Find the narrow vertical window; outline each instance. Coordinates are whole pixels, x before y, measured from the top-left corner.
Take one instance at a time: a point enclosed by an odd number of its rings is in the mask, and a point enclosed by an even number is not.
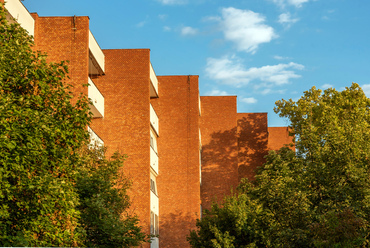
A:
[[[159,235],[159,219],[158,215],[155,215],[155,235]]]
[[[151,234],[155,234],[155,225],[154,227],[155,223],[155,217],[154,212],[151,211],[150,216],[150,232]]]
[[[156,186],[156,184],[154,180],[150,179],[150,188],[153,193],[157,195]]]

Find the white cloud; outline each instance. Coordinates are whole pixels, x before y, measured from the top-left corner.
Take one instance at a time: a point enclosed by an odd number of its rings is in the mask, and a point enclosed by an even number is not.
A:
[[[205,92],[207,93],[204,95],[211,96],[224,96],[231,95],[225,91],[222,91],[217,89],[213,89],[212,91]]]
[[[251,97],[247,98],[241,98],[241,100],[239,101],[249,104],[253,104],[257,103],[257,99],[253,98],[254,97]]]
[[[310,0],[287,0],[288,3],[295,6],[296,7],[302,7],[302,4],[309,1]]]
[[[288,12],[285,13],[283,13],[279,15],[279,17],[278,22],[288,28],[293,24],[297,22],[298,21],[300,20],[297,18],[292,18],[290,13]]]
[[[362,85],[361,87],[367,97],[370,98],[370,84],[364,84],[366,85]]]
[[[274,59],[279,60],[283,60],[292,59],[289,57],[285,57],[277,55],[276,56],[275,54]]]
[[[269,87],[271,88],[266,88],[263,90],[261,92],[262,95],[275,94],[284,94],[286,93],[286,89],[280,90],[274,90],[270,87],[273,87],[272,85],[267,85],[269,86],[266,85],[265,87]]]
[[[263,43],[269,43],[272,39],[277,37],[272,27],[265,24],[265,17],[258,13],[248,10],[243,10],[230,7],[228,8],[223,8],[222,13],[221,26],[224,33],[225,39],[231,41],[235,43],[238,50],[253,53],[255,53],[259,45]]]
[[[185,0],[157,0],[161,3],[165,5],[178,5],[185,4],[188,2]]]
[[[170,27],[166,26],[164,26],[163,29],[163,31],[168,32],[170,32],[172,29]]]
[[[327,13],[329,15],[326,15],[322,16],[322,19],[325,20],[330,20],[332,15],[335,11],[335,9],[330,9],[332,10],[328,10]]]
[[[215,21],[220,22],[222,21],[222,18],[218,16],[205,16],[207,17],[203,17],[202,20],[204,22],[209,22],[207,21],[211,22]]]
[[[143,21],[138,23],[137,22],[136,27],[140,28],[144,26],[146,23],[146,21]]]
[[[298,8],[302,7],[303,3],[309,2],[311,0],[272,0],[273,2],[283,8],[287,5],[292,5]]]
[[[323,89],[333,88],[333,85],[329,84],[325,84],[320,87]]]
[[[305,66],[292,62],[285,64],[281,63],[276,65],[269,65],[258,67],[245,68],[241,60],[234,56],[232,57],[224,57],[219,59],[213,58],[208,58],[207,61],[206,73],[209,78],[216,80],[224,84],[231,85],[236,87],[240,87],[248,84],[253,81],[260,83],[268,83],[274,85],[282,85],[287,84],[291,81],[289,80],[302,77],[295,72],[298,70],[303,70]]]
[[[163,21],[167,19],[168,17],[168,15],[164,14],[160,14],[159,13],[158,18]]]
[[[185,36],[189,36],[196,35],[198,33],[198,29],[187,26],[185,28],[184,26],[181,30],[181,35]]]
[[[322,20],[328,20],[331,19],[327,16],[322,16]]]

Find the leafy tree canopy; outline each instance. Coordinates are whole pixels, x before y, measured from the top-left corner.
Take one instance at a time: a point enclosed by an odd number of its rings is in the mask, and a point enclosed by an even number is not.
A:
[[[266,158],[266,163],[257,173],[255,181],[242,180],[237,194],[227,197],[221,206],[214,204],[211,210],[205,211],[205,217],[198,221],[198,230],[191,232],[188,240],[193,247],[367,247],[369,243],[370,199],[369,163],[370,145],[370,101],[357,84],[353,84],[341,92],[331,89],[321,91],[314,87],[303,95],[298,101],[286,100],[277,101],[275,111],[282,117],[289,118],[297,152],[285,147],[276,152],[272,150]]]
[[[63,83],[68,72],[67,67],[64,63],[47,63],[44,55],[31,51],[33,43],[32,38],[17,24],[8,24],[1,10],[0,24],[0,179],[1,188],[0,195],[1,202],[0,209],[0,234],[4,246],[23,245],[47,246],[54,245],[74,245],[82,240],[83,232],[78,226],[79,213],[75,207],[78,203],[78,196],[73,184],[80,158],[77,152],[89,138],[85,128],[90,121],[88,99],[81,97],[74,106],[71,102],[71,94],[68,87]]]
[[[151,236],[143,233],[139,224],[139,219],[127,211],[130,205],[129,198],[126,191],[132,183],[119,172],[123,165],[124,156],[116,152],[108,161],[103,155],[106,149],[102,148],[98,148],[94,150],[86,148],[83,154],[85,161],[77,180],[77,190],[80,197],[81,224],[86,232],[86,240],[85,244],[89,247],[135,247],[150,240]]]

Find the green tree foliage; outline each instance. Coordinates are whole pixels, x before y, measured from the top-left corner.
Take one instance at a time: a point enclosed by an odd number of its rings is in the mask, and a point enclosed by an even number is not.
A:
[[[8,25],[2,10],[0,24],[0,188],[0,217],[0,238],[5,246],[49,246],[54,245],[59,246],[74,245],[81,240],[83,232],[78,228],[79,212],[75,209],[78,204],[78,195],[73,184],[80,158],[77,152],[88,138],[86,127],[90,119],[88,105],[88,99],[82,97],[77,100],[75,106],[71,102],[71,94],[68,87],[63,82],[68,71],[65,63],[47,63],[44,55],[32,52],[31,47],[33,43],[32,38],[17,24]]]
[[[131,247],[140,245],[141,243],[149,240],[150,236],[144,234],[138,224],[138,217],[130,215],[127,211],[129,207],[129,198],[126,192],[130,185],[130,181],[119,173],[123,165],[124,157],[116,152],[109,161],[103,155],[105,149],[85,149],[84,154],[85,162],[77,181],[77,188],[81,202],[79,208],[81,212],[81,223],[86,233],[86,245],[89,247]]]
[[[71,88],[65,82],[68,72],[66,63],[46,63],[46,55],[32,51],[33,40],[17,23],[11,24],[6,21],[3,5],[0,5],[0,246],[82,246],[86,244],[96,247],[127,247],[141,243],[148,238],[141,231],[136,217],[127,214],[128,200],[126,193],[127,183],[124,178],[122,185],[115,183],[124,176],[118,174],[118,169],[122,167],[122,157],[117,154],[109,160],[105,159],[102,153],[97,150],[86,150],[90,137],[86,127],[90,122],[89,101],[86,96],[81,95],[76,99],[72,99]],[[123,186],[122,190],[114,187]]]
[[[192,247],[206,247],[223,248],[246,247],[258,247],[262,244],[259,241],[263,235],[259,220],[264,218],[263,215],[264,215],[262,206],[258,201],[251,199],[247,194],[240,194],[225,198],[222,206],[218,206],[218,204],[214,203],[210,210],[205,210],[202,219],[197,221],[198,231],[191,231],[188,241]]]
[[[221,206],[214,204],[211,210],[205,212],[205,217],[197,222],[198,229],[192,232],[188,238],[192,247],[368,247],[369,243],[370,199],[369,159],[370,149],[370,101],[356,83],[341,92],[329,88],[323,92],[315,87],[308,91],[297,101],[283,100],[276,102],[275,112],[290,120],[292,133],[295,138],[296,153],[287,147],[269,153],[265,164],[257,173],[255,182],[243,180],[239,187],[238,194],[226,198]],[[241,218],[234,218],[240,214],[244,216]],[[244,232],[235,232],[236,228]],[[249,240],[244,239],[251,236]]]

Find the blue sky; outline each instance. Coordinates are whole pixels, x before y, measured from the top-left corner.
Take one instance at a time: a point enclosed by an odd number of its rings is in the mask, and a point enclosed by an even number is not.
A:
[[[370,97],[370,1],[362,0],[244,0],[233,1],[205,0],[110,0],[106,1],[86,0],[24,0],[24,4],[30,12],[36,12],[41,16],[89,16],[91,30],[102,49],[125,48],[150,48],[152,64],[157,75],[199,75],[200,95],[238,95],[238,112],[269,112],[269,126],[284,126],[288,124],[286,120],[279,118],[273,111],[276,101],[282,99],[299,99],[303,92],[314,86],[321,89],[331,87],[341,90],[356,81]]]

